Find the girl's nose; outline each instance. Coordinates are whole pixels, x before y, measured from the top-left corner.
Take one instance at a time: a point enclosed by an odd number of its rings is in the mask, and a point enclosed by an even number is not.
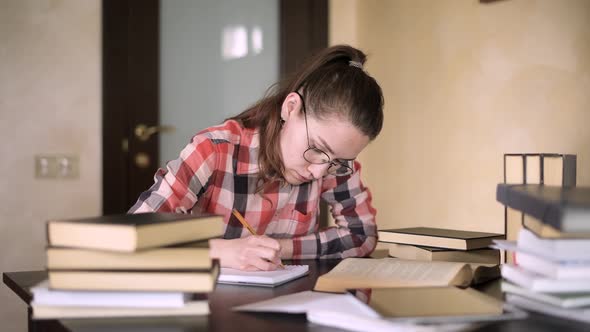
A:
[[[330,165],[331,164],[328,163],[324,164],[310,164],[308,167],[308,171],[313,175],[314,179],[318,179],[321,178],[327,174],[328,169]]]

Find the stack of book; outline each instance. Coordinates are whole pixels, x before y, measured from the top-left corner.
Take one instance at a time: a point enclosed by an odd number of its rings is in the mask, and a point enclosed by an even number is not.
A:
[[[514,261],[502,266],[502,288],[506,295],[506,301],[529,310],[590,323],[590,247],[590,187],[570,187],[535,184],[518,185],[502,183],[497,185],[497,200],[504,205],[523,214],[523,228],[520,230],[516,241],[497,241],[498,247],[514,253]]]
[[[540,184],[565,187],[574,187],[576,184],[576,168],[577,156],[570,154],[548,153],[512,153],[504,155],[503,161],[504,179],[504,184]],[[515,241],[518,237],[519,231],[523,228],[524,218],[524,214],[520,211],[504,206],[505,224],[505,231],[507,240]],[[507,255],[505,260],[509,263],[514,263],[512,255]]]
[[[213,290],[219,273],[219,262],[209,257],[208,239],[222,236],[223,220],[221,216],[205,214],[197,215],[149,213],[147,214],[115,215],[73,220],[52,220],[47,223],[48,246],[46,250],[48,279],[32,288],[33,298],[31,305],[34,319],[63,318],[167,316],[200,315],[209,313],[207,294]]]
[[[487,264],[500,264],[500,251],[492,248],[487,248],[492,244],[494,239],[504,239],[504,234],[489,233],[427,227],[414,227],[412,228],[406,228],[383,230],[378,231],[380,246],[388,248],[390,256],[398,258],[416,260],[461,262]]]

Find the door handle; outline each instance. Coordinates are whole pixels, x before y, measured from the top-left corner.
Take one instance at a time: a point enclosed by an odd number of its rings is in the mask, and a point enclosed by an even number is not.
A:
[[[169,126],[165,125],[159,126],[148,126],[144,124],[139,124],[135,127],[134,132],[135,136],[141,141],[145,142],[153,135],[159,132],[173,132],[177,129],[173,126]]]

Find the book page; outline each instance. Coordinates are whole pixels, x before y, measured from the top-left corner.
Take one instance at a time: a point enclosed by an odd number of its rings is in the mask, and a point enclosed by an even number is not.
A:
[[[221,268],[220,274],[218,279],[219,283],[246,284],[275,285],[300,277],[308,273],[309,269],[309,265],[285,265],[284,269],[279,269],[272,271],[246,271],[228,268]]]
[[[238,306],[233,308],[234,311],[258,312],[300,313],[306,313],[312,311],[332,309],[336,308],[343,313],[350,315],[357,315],[361,314],[373,317],[378,317],[377,313],[359,301],[350,294],[337,294],[308,291],[301,292],[280,296],[267,300]]]
[[[339,263],[332,271],[318,278],[315,289],[332,292],[342,292],[347,289],[360,288],[394,287],[399,286],[442,286],[450,284],[460,286],[467,286],[472,278],[471,270],[467,264],[454,262],[405,260],[392,258],[376,259],[348,258]]]

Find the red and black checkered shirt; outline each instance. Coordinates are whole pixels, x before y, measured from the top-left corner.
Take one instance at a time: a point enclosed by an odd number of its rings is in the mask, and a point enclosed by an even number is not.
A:
[[[259,139],[257,130],[243,128],[236,121],[230,120],[221,125],[208,128],[194,136],[189,144],[182,150],[178,159],[168,162],[166,170],[160,169],[156,172],[154,186],[141,194],[136,204],[130,209],[130,213],[157,212],[176,212],[189,213],[193,210],[223,215],[225,222],[225,239],[249,236],[248,232],[231,213],[234,208],[241,212],[258,234],[276,238],[289,238],[293,240],[293,259],[361,257],[370,254],[376,245],[377,231],[375,220],[376,211],[371,205],[371,195],[360,179],[360,164],[355,161],[353,174],[341,178],[331,175],[300,185],[281,185],[277,182],[267,186],[263,192],[257,192]],[[336,223],[335,227],[319,230],[317,222],[320,197],[328,203]]]

